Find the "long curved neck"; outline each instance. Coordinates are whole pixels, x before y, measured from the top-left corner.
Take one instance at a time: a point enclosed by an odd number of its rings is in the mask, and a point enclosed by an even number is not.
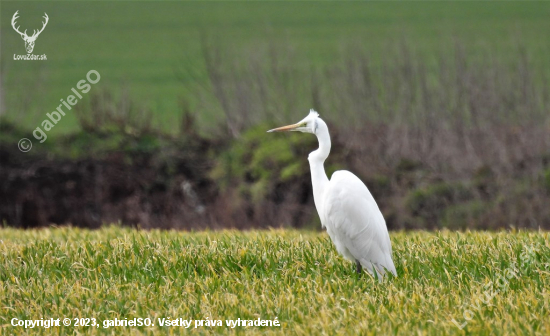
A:
[[[319,145],[318,149],[309,154],[308,159],[310,166],[312,181],[314,199],[315,205],[320,216],[322,217],[322,212],[323,205],[322,202],[324,193],[329,182],[329,180],[325,172],[324,163],[330,153],[331,143],[330,137],[327,125],[320,119],[318,119],[315,134],[318,139]],[[320,220],[323,221],[323,218]]]

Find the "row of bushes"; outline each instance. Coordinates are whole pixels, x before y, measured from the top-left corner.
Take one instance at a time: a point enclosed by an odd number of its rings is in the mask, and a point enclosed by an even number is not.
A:
[[[264,124],[249,128],[238,139],[206,138],[192,132],[178,136],[166,136],[152,131],[132,132],[112,126],[94,129],[62,138],[57,138],[30,153],[20,153],[15,142],[23,133],[10,124],[2,123],[0,149],[0,220],[6,225],[29,227],[58,224],[94,227],[117,221],[133,226],[190,229],[233,227],[238,228],[291,226],[296,227],[320,227],[313,201],[307,154],[316,148],[315,136],[303,134],[265,134],[273,125]],[[468,171],[444,164],[437,166],[438,160],[420,155],[395,158],[386,147],[385,136],[399,137],[396,130],[386,125],[377,125],[355,133],[334,131],[332,153],[326,163],[328,175],[339,169],[348,169],[357,174],[369,187],[385,216],[390,229],[435,229],[445,227],[451,229],[494,229],[503,227],[550,228],[550,152],[542,152],[535,156],[519,156],[505,164],[497,160],[490,163],[490,150],[479,165]],[[501,137],[510,140],[509,150],[514,150],[516,127],[502,128],[498,132],[510,132]],[[349,142],[349,137],[369,142]],[[537,133],[535,125],[529,133]],[[408,135],[415,130],[407,129]]]

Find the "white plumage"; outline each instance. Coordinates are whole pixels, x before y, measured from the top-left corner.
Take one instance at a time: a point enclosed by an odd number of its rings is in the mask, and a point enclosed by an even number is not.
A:
[[[392,258],[392,249],[390,239],[384,218],[369,190],[359,178],[349,171],[336,171],[329,180],[324,169],[324,162],[329,155],[331,144],[327,125],[319,116],[317,112],[311,110],[308,116],[296,124],[282,127],[271,130],[268,132],[287,131],[298,131],[315,134],[319,142],[319,149],[311,153],[308,158],[311,170],[314,200],[322,224],[326,229],[338,252],[346,258],[356,263],[358,273],[363,266],[372,274],[384,276],[387,271],[396,275],[396,270]]]

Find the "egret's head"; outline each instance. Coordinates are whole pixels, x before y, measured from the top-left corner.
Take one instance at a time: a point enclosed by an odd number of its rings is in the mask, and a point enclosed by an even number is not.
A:
[[[315,134],[320,120],[318,113],[312,109],[311,109],[309,114],[303,119],[298,123],[273,129],[268,131],[269,132],[295,131],[299,131],[302,132]]]

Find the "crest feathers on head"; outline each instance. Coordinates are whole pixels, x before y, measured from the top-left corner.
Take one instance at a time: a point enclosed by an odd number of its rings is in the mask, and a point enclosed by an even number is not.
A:
[[[319,113],[314,110],[315,109],[310,109],[310,115],[315,115],[313,116],[319,117]]]

